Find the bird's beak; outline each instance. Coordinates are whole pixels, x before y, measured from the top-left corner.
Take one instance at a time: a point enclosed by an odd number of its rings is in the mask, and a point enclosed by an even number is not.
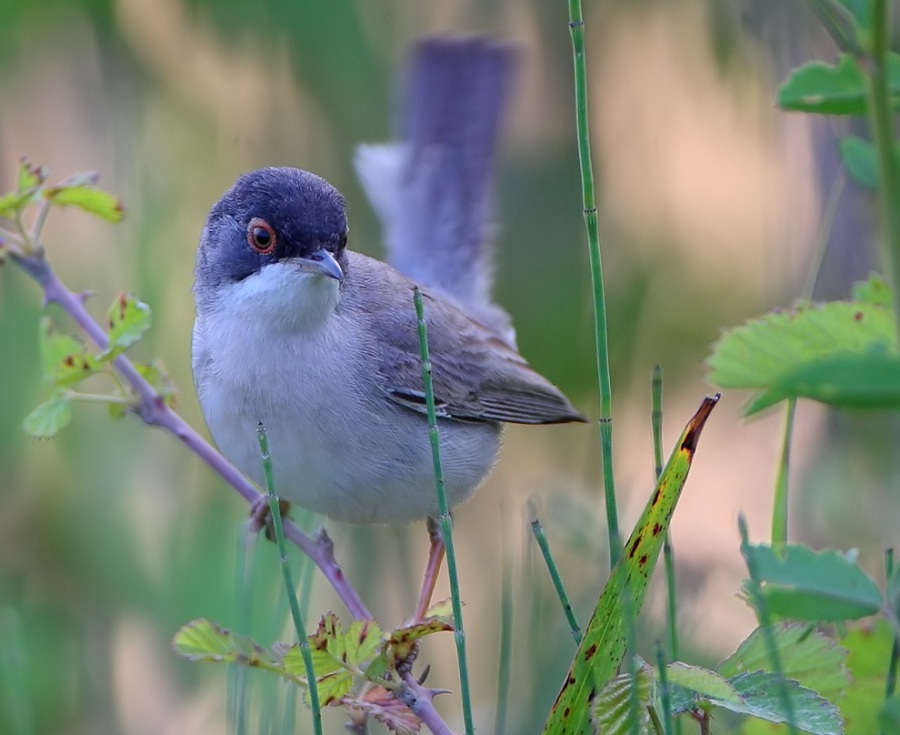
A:
[[[305,258],[298,257],[293,259],[293,263],[303,272],[316,273],[334,279],[339,282],[343,281],[344,275],[342,269],[331,253],[323,248],[320,248]]]

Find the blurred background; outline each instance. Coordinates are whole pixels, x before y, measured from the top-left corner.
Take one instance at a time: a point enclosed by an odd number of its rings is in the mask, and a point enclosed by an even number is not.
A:
[[[114,227],[75,211],[55,211],[44,232],[53,265],[71,289],[97,292],[89,304],[99,318],[120,290],[131,290],[154,309],[154,329],[132,352],[139,359],[161,358],[180,389],[179,410],[196,427],[203,428],[190,380],[191,282],[196,243],[208,208],[242,171],[266,165],[296,165],[322,174],[349,200],[353,249],[380,255],[380,230],[351,168],[356,144],[390,138],[396,75],[410,42],[424,34],[490,32],[520,45],[522,66],[505,129],[496,180],[496,297],[513,314],[522,353],[594,419],[598,415],[588,261],[582,220],[572,97],[571,55],[565,3],[534,0],[356,1],[152,0],[0,0],[0,190],[12,189],[19,156],[49,167],[56,179],[87,168],[126,203],[126,221]],[[837,53],[802,4],[768,0],[607,1],[586,3],[592,131],[609,310],[614,396],[615,454],[622,528],[629,531],[653,488],[649,379],[654,363],[663,366],[666,451],[706,392],[703,360],[722,329],[798,297],[810,280],[825,202],[839,202],[814,295],[840,298],[873,267],[872,202],[839,174],[835,140],[849,123],[788,115],[774,109],[775,88],[793,64]],[[39,290],[10,264],[0,269],[0,731],[20,733],[227,733],[225,668],[182,661],[169,648],[176,629],[193,618],[208,617],[269,642],[290,636],[271,543],[256,549],[253,595],[237,580],[246,506],[174,439],[130,419],[113,423],[102,407],[78,406],[72,425],[54,442],[28,440],[21,421],[44,396],[38,353]],[[490,733],[496,704],[501,579],[513,589],[510,732],[536,733],[555,697],[575,647],[528,532],[528,501],[538,508],[583,625],[606,579],[607,561],[596,424],[508,429],[501,463],[475,499],[455,514],[478,728]],[[728,393],[710,420],[674,523],[683,658],[710,666],[731,652],[755,624],[737,595],[745,571],[738,551],[737,514],[746,513],[753,538],[767,539],[783,416],[780,410],[748,423],[739,418],[745,396]],[[818,546],[857,547],[878,580],[883,548],[897,542],[900,495],[897,422],[892,416],[834,413],[801,403],[794,449],[791,537]],[[381,623],[395,626],[412,610],[428,543],[424,527],[356,528],[328,522],[338,558]],[[459,691],[451,635],[427,641],[421,657],[434,665],[429,683]],[[641,621],[641,647],[650,657],[664,630],[662,578],[658,574]],[[307,623],[341,604],[316,574]],[[458,695],[439,701],[448,722],[460,729]],[[260,674],[264,698],[284,695],[282,685]],[[328,714],[326,732],[341,732],[342,716]],[[309,732],[309,719],[300,704],[296,731]]]

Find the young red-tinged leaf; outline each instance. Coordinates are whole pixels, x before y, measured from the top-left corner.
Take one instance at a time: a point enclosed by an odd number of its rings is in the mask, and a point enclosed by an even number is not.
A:
[[[26,417],[23,426],[26,433],[35,438],[50,438],[54,436],[62,429],[69,424],[72,418],[72,409],[71,402],[66,396],[62,389],[56,389],[50,399],[40,405]]]
[[[421,731],[421,720],[404,704],[397,699],[392,693],[380,686],[375,686],[368,689],[361,699],[354,700],[353,705],[386,726],[394,735],[415,735]]]
[[[109,347],[104,355],[113,356],[126,349],[139,340],[144,333],[151,327],[151,312],[149,306],[136,299],[133,295],[123,292],[115,301],[108,312],[109,334]]]
[[[590,711],[591,703],[603,686],[615,676],[626,649],[626,622],[622,602],[623,594],[629,594],[635,616],[642,606],[649,578],[654,567],[673,513],[688,474],[702,429],[718,400],[717,396],[706,398],[697,412],[687,425],[648,503],[628,541],[605,586],[564,683],[542,732],[548,735],[591,735]]]
[[[354,621],[346,633],[342,631],[341,623],[333,612],[322,617],[316,632],[308,638],[312,654],[314,670],[318,678],[342,670],[347,670],[353,675],[362,674],[365,666],[376,657],[382,646],[381,629],[373,620]],[[302,666],[297,650],[298,664]]]
[[[770,630],[778,653],[782,673],[786,678],[796,680],[803,686],[817,692],[832,702],[853,682],[846,664],[848,651],[827,636],[806,626],[793,623],[779,623]],[[723,661],[718,668],[718,673],[727,678],[733,677],[743,673],[772,668],[771,660],[765,634],[761,628],[757,628],[741,643],[736,652]]]
[[[46,189],[44,195],[55,204],[63,206],[74,206],[91,213],[111,222],[118,222],[124,217],[124,211],[121,201],[113,195],[89,185],[62,185]]]
[[[656,673],[644,662],[638,669],[634,677],[629,673],[616,676],[604,686],[594,699],[591,706],[591,720],[595,733],[606,735],[655,735],[656,730],[651,722],[650,711],[655,699]],[[636,695],[637,703],[633,702]]]
[[[406,659],[412,653],[416,643],[422,638],[433,633],[453,630],[452,624],[441,618],[435,617],[429,617],[419,623],[396,629],[390,633],[389,643],[394,660],[399,662]]]
[[[39,342],[43,378],[56,386],[70,386],[97,372],[100,367],[96,359],[85,350],[81,342],[73,336],[58,331],[49,316],[43,316],[40,321]]]
[[[23,192],[33,190],[41,186],[45,181],[48,175],[48,171],[45,167],[32,165],[27,158],[22,157],[19,162],[19,166],[17,178],[17,192]]]
[[[781,554],[768,545],[749,545],[745,551],[754,564],[761,584],[760,593],[765,600],[769,612],[779,617],[810,621],[837,622],[857,619],[875,614],[881,609],[882,595],[878,586],[852,558],[833,550],[817,552],[803,545],[787,545]]]

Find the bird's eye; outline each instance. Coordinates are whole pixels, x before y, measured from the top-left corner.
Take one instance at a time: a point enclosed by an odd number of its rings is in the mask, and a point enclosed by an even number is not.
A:
[[[248,228],[248,240],[249,244],[254,251],[260,254],[269,254],[274,251],[276,244],[276,233],[270,224],[261,218],[253,218],[250,222]]]

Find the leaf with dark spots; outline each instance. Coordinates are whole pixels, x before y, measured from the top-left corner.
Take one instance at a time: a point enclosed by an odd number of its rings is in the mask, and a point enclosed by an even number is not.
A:
[[[633,616],[639,612],[644,600],[650,577],[661,549],[665,532],[684,485],[701,431],[719,397],[706,398],[697,412],[687,425],[646,506],[625,547],[629,554],[620,557],[613,569],[598,602],[562,688],[544,726],[544,735],[593,735],[590,704],[596,692],[616,675],[626,649],[626,622],[623,598],[628,593]]]

